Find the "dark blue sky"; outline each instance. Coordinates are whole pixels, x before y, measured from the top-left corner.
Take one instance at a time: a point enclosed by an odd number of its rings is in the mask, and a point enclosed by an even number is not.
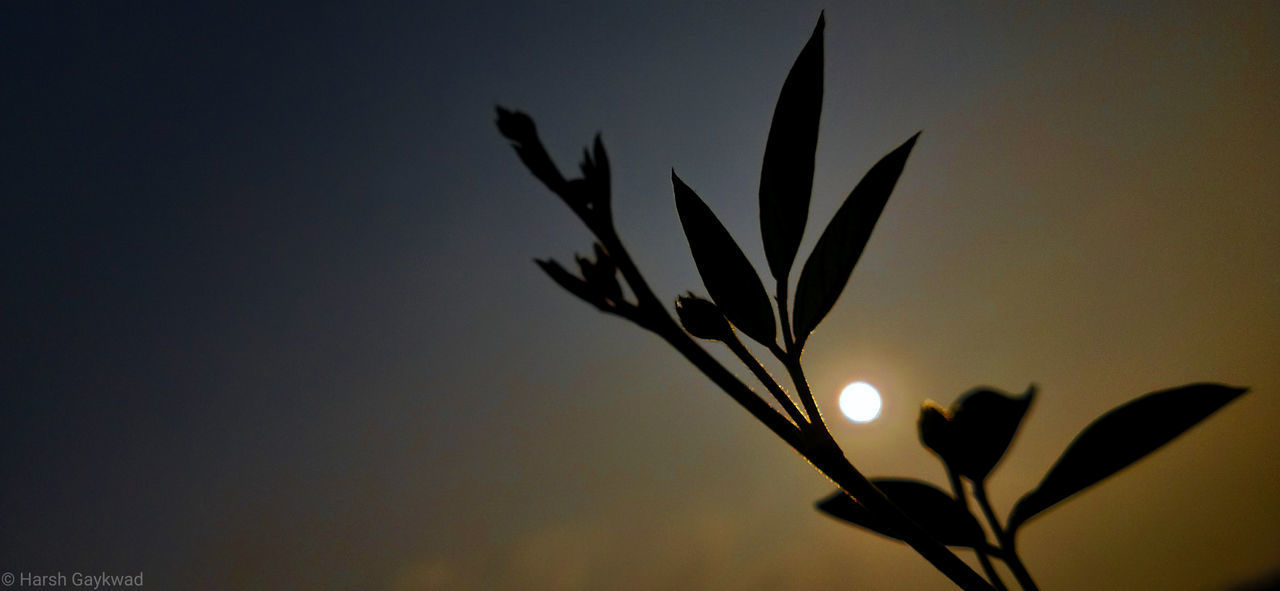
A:
[[[1090,418],[1143,392],[1203,379],[1253,386],[1254,391],[1163,452],[1036,522],[1019,541],[1045,588],[1218,589],[1270,570],[1280,554],[1280,482],[1276,477],[1280,261],[1280,115],[1280,10],[1269,4],[1047,7],[818,5],[771,2],[638,5],[487,3],[209,5],[80,3],[5,5],[0,11],[4,269],[0,571],[139,572],[158,588],[565,589],[674,589],[947,588],[944,580],[907,549],[824,518],[811,507],[831,486],[653,337],[574,300],[541,275],[531,260],[587,251],[590,236],[524,171],[492,124],[495,103],[529,111],[564,168],[599,129],[612,158],[618,229],[662,298],[701,287],[671,202],[669,168],[698,190],[763,270],[754,209],[758,168],[777,90],[821,8],[827,9],[826,90],[811,219],[801,257],[851,186],[877,158],[920,129],[925,130],[846,293],[806,350],[812,383],[829,415],[840,386],[861,378],[886,395],[884,417],[869,425],[836,424],[835,434],[864,471],[942,481],[943,473],[914,439],[915,408],[926,397],[946,402],[975,384],[1043,389],[1021,439],[992,482],[993,501],[1005,512]]]

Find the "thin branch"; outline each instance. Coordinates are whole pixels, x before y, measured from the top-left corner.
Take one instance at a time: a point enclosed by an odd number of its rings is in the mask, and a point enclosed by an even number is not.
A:
[[[844,490],[873,510],[885,516],[901,528],[909,545],[966,591],[995,591],[992,587],[952,552],[932,538],[907,517],[847,460],[823,423],[796,356],[788,368],[810,414],[809,433],[821,433],[816,447],[812,437],[803,437],[799,429],[764,401],[684,332],[652,293],[615,233],[598,236],[615,261],[637,299],[644,322],[637,323],[661,336],[731,397]]]
[[[806,418],[792,400],[777,382],[732,332],[729,339],[724,342],[739,359],[769,391],[788,414],[797,427],[802,429],[806,427],[808,423]]]
[[[788,291],[787,278],[784,277],[777,281],[776,294],[776,301],[780,319],[782,337],[784,344],[785,351],[790,353],[794,347],[795,343],[792,332],[788,302]]]
[[[834,441],[825,423],[808,384],[803,369],[800,364],[798,355],[785,355],[781,359],[789,374],[797,391],[798,396],[809,420],[807,432],[811,437],[821,441]]]
[[[517,140],[516,148],[526,165],[570,206],[599,240],[637,300],[635,305],[603,299],[561,269],[539,262],[563,287],[604,311],[620,315],[663,338],[735,401],[842,488],[869,508],[893,522],[904,534],[904,540],[939,570],[967,591],[995,591],[976,572],[907,517],[855,468],[849,463],[823,423],[799,364],[799,348],[789,345],[789,350],[783,351],[774,343],[769,344],[770,351],[784,361],[809,416],[809,421],[803,431],[765,401],[724,367],[681,328],[654,294],[619,239],[608,209],[590,209],[576,192],[580,179],[566,182],[545,153],[528,116],[499,109],[499,128],[510,138]]]
[[[793,447],[799,445],[800,429],[762,399],[750,388],[725,368],[682,329],[653,293],[618,237],[611,221],[607,224],[593,229],[610,254],[637,301],[634,321],[640,326],[647,329],[661,337],[674,347],[718,386],[777,435]]]
[[[977,558],[987,577],[997,591],[1008,591],[990,560],[987,549],[988,545],[984,534],[984,539],[974,548]],[[967,496],[961,480],[957,472],[948,468],[947,471],[950,484],[958,502],[964,507],[967,512],[971,512]]]
[[[1025,567],[1017,553],[1014,538],[1001,525],[988,499],[985,489],[985,481],[973,481],[974,495],[980,507],[997,538],[1002,551],[1002,558],[1024,591],[1038,591],[1038,587]]]

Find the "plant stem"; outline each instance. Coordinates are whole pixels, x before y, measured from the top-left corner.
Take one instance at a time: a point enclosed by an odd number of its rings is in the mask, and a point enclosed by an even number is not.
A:
[[[788,414],[798,428],[803,429],[807,426],[807,420],[792,400],[777,382],[733,333],[728,340],[724,342],[739,359],[771,393],[777,401]]]
[[[794,347],[794,340],[792,334],[792,329],[790,323],[790,316],[788,302],[788,293],[787,276],[778,279],[776,285],[776,301],[780,319],[782,338],[786,352],[789,354]]]
[[[799,363],[799,347],[794,347],[791,353],[782,356],[809,416],[806,430],[792,423],[725,368],[682,329],[654,295],[618,237],[610,221],[591,228],[612,258],[637,299],[637,304],[630,319],[664,339],[705,375],[763,424],[808,460],[838,486],[871,510],[891,521],[907,543],[941,572],[966,591],[995,591],[992,586],[953,553],[926,533],[886,497],[849,462],[823,423]],[[778,352],[776,345],[770,349]]]
[[[805,435],[734,376],[683,331],[664,313],[665,321],[655,320],[655,331],[721,388],[841,488],[868,508],[890,521],[903,535],[903,539],[937,569],[966,591],[994,591],[990,584],[954,554],[927,534],[888,499],[848,461],[815,412],[819,422],[810,424],[809,436]],[[812,434],[821,432],[827,436],[815,438]]]
[[[993,591],[992,586],[947,548],[934,539],[904,513],[849,462],[827,428],[810,389],[800,361],[800,349],[796,347],[789,350],[782,360],[790,375],[810,420],[804,436],[810,447],[800,452],[842,489],[869,510],[890,520],[898,531],[902,532],[902,539],[940,571],[963,589]]]
[[[798,349],[787,353],[780,359],[788,371],[809,420],[807,433],[818,440],[834,442],[817,406],[799,361]]]
[[[998,591],[1008,591],[991,562],[985,547],[986,542],[985,535],[981,545],[977,545],[974,549],[979,562],[992,585]],[[967,511],[971,513],[967,495],[959,476],[954,470],[948,469],[947,471],[950,484],[958,501]]]
[[[999,542],[1003,559],[1024,591],[1038,591],[1038,587],[1025,567],[1017,553],[1014,537],[1001,526],[986,495],[985,486],[985,481],[978,481],[974,483],[974,495]]]

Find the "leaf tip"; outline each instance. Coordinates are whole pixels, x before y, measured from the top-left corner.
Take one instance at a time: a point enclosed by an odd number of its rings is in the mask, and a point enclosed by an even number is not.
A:
[[[687,193],[691,193],[692,190],[677,174],[673,167],[671,170],[671,179],[677,202],[678,203],[687,198]]]
[[[904,143],[900,149],[909,153],[913,148],[918,139],[922,133],[921,129],[914,134]]]

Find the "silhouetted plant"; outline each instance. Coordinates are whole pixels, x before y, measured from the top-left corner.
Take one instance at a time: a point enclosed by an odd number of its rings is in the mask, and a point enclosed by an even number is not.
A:
[[[1035,489],[1025,494],[1002,523],[986,496],[986,480],[1006,452],[1036,394],[1034,385],[1019,397],[980,387],[962,395],[950,409],[924,401],[918,424],[921,443],[941,458],[949,477],[951,493],[923,481],[898,478],[868,479],[848,461],[826,427],[800,364],[805,341],[838,300],[919,135],[915,134],[875,164],[851,192],[826,227],[799,273],[793,306],[788,293],[790,275],[807,219],[823,90],[823,16],[787,76],[778,99],[765,148],[759,193],[762,240],[774,286],[774,306],[759,275],[727,230],[696,192],[671,172],[677,211],[709,300],[690,293],[675,299],[676,319],[652,291],[621,242],[611,215],[609,163],[599,134],[581,162],[582,178],[565,179],[544,148],[529,115],[497,107],[497,125],[531,173],[563,200],[595,236],[594,261],[577,256],[578,275],[549,260],[535,261],[561,287],[606,313],[622,317],[663,338],[737,402],[840,487],[816,506],[833,517],[907,543],[964,590],[1006,589],[990,560],[1003,560],[1025,591],[1037,588],[1018,555],[1015,542],[1018,530],[1036,515],[1135,462],[1164,445],[1247,390],[1215,384],[1193,384],[1144,395],[1099,417],[1078,435]],[[782,414],[711,356],[694,338],[722,342],[762,384],[782,409]],[[786,368],[800,406],[738,339],[738,331],[764,346]],[[986,575],[985,580],[946,547],[972,548]],[[969,504],[966,481],[996,541],[993,545]],[[632,296],[624,294],[619,274]]]

